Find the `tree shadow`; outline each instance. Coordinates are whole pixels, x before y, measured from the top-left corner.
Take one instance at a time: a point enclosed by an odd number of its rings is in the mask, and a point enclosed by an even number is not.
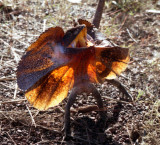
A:
[[[119,103],[114,107],[113,111],[113,115],[111,117],[107,117],[106,123],[106,127],[102,126],[102,124],[101,120],[98,120],[96,123],[95,119],[92,119],[87,116],[75,119],[72,123],[71,125],[73,130],[72,131],[72,141],[69,141],[68,144],[81,145],[104,145],[119,145],[119,143],[114,141],[111,135],[107,135],[104,131],[108,129],[108,127],[116,123],[118,119],[119,115],[120,112],[123,107],[121,103]]]

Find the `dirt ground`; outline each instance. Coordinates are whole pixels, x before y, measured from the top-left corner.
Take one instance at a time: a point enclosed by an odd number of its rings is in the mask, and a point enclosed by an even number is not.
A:
[[[59,26],[66,30],[73,27],[73,19],[82,18],[91,21],[94,15],[97,3],[96,0],[88,1],[84,0],[80,3],[71,3],[64,0],[60,1],[56,0],[35,1],[31,0],[24,1],[20,0],[5,0],[0,2],[0,144],[4,145],[11,144],[52,144],[99,145],[123,145],[127,144],[158,145],[160,141],[160,52],[160,12],[148,10],[160,10],[160,7],[156,1],[140,1],[133,3],[129,2],[119,6],[112,1],[106,2],[105,7],[100,26],[100,30],[105,35],[107,39],[120,46],[129,48],[131,59],[127,69],[118,79],[125,85],[127,90],[133,96],[133,102],[119,101],[123,96],[117,88],[105,82],[96,87],[103,97],[104,107],[107,108],[106,112],[107,118],[106,127],[103,133],[98,124],[98,111],[94,111],[87,113],[78,113],[74,111],[80,107],[96,104],[94,98],[85,94],[80,95],[73,106],[71,116],[71,125],[73,140],[68,142],[64,142],[64,135],[62,130],[64,118],[64,111],[67,100],[67,97],[60,105],[45,111],[39,111],[32,107],[24,97],[24,92],[17,87],[16,80],[16,71],[18,63],[28,46],[36,40],[41,33],[50,27]]]

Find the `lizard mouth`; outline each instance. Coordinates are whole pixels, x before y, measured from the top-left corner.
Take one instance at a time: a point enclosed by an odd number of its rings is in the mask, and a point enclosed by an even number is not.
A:
[[[85,47],[89,47],[94,45],[94,41],[92,37],[87,34],[87,27],[85,25],[81,25],[79,26],[78,26],[67,31],[64,37],[63,38],[63,46],[65,46],[69,48],[78,48]]]

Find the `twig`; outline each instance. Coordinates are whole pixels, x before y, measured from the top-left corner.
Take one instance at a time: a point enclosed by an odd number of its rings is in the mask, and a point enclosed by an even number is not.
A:
[[[87,113],[93,111],[99,111],[99,109],[97,105],[87,105],[89,106],[80,107],[77,109],[75,109],[71,108],[71,112],[74,113],[78,113],[76,112],[81,113]],[[105,109],[106,108],[103,108],[103,112]],[[101,108],[101,110],[102,110],[102,109]]]
[[[10,120],[15,121],[11,116],[7,117],[6,114],[7,113],[2,112],[1,110],[0,112],[6,119],[10,118]]]
[[[131,138],[131,134],[129,130],[128,126],[127,124],[126,130],[128,134],[129,138],[130,141],[132,145],[134,144]],[[133,126],[133,121],[132,124]],[[132,129],[133,129],[133,128],[132,127]]]
[[[15,85],[14,97],[12,98],[16,99],[16,98],[18,87],[17,82]]]
[[[62,145],[64,143],[65,137],[64,135],[61,141],[61,144],[59,145]]]
[[[15,145],[17,145],[13,139],[7,131],[7,134],[14,144]]]
[[[119,75],[119,76],[127,80],[131,81],[129,78],[122,74]]]
[[[147,14],[148,13],[160,14],[160,10],[150,9],[151,10],[146,10]]]
[[[55,140],[45,140],[41,141],[35,143],[38,145],[39,144],[55,144]],[[65,143],[65,141],[62,142]],[[56,143],[58,142],[57,140]]]
[[[46,27],[46,21],[48,20],[44,19],[43,22],[43,33],[45,31]]]
[[[48,128],[44,126],[40,125],[37,124],[37,127],[41,127],[40,128],[48,130],[53,132],[54,133],[58,134],[62,134],[62,131],[55,130],[54,128]]]
[[[0,82],[5,81],[11,81],[16,80],[16,78],[12,78],[2,77],[4,78],[0,78]]]
[[[120,9],[118,10],[116,10],[112,12],[113,11],[111,11],[105,14],[108,15],[114,15],[114,14],[119,12],[123,10]]]
[[[111,100],[122,103],[127,104],[133,105],[135,103],[133,102],[129,102],[116,99],[110,98],[112,97],[102,96],[103,97],[107,99]]]
[[[128,17],[129,16],[125,16],[125,18],[121,25],[121,27],[117,30],[120,31],[121,30],[125,23]]]
[[[126,29],[130,37],[133,41],[137,43],[137,39],[136,41],[132,36],[132,35],[129,30],[128,28]]]
[[[7,68],[7,67],[12,68],[10,67],[15,68],[16,66],[16,64],[12,62],[14,60],[12,59],[7,61],[2,65]],[[12,75],[12,77],[13,77],[13,76]]]
[[[4,58],[3,54],[1,57],[0,64],[2,64],[3,60],[3,56]]]
[[[81,113],[86,113],[94,111],[107,111],[108,109],[114,107],[112,106],[113,107],[108,107],[98,108],[98,106],[96,105],[87,105],[89,106],[80,107],[77,109],[75,109],[71,108],[71,112],[74,113],[78,113],[76,112]],[[122,103],[127,104],[133,105],[133,103],[131,103],[124,101],[116,99],[111,98],[106,96],[101,96],[103,97],[114,101]]]
[[[15,48],[14,48],[9,44],[2,39],[0,37],[0,41],[1,41],[10,48],[10,50],[14,57],[14,59],[16,62],[17,64],[19,60],[20,59],[15,51]]]
[[[20,39],[15,37],[15,33],[14,31],[14,35],[11,33],[7,31],[7,30],[11,29],[7,26],[3,26],[7,29],[3,29],[2,32],[5,32],[5,35],[7,32],[8,36],[7,34],[6,36],[14,38],[14,40],[18,41],[19,43],[23,44],[23,45],[28,47],[29,46],[28,43],[26,43],[22,41],[20,41]],[[24,52],[24,50],[20,50],[15,48],[16,51],[19,52]]]
[[[32,121],[32,125],[33,123],[36,128],[36,124],[31,112],[28,106],[26,105],[28,111],[30,115]]]
[[[8,88],[12,90],[13,88],[13,87],[7,84],[3,83],[1,83],[2,86]]]
[[[28,100],[26,99],[17,99],[19,100],[14,100],[6,101],[4,102],[0,101],[0,104],[6,104],[19,102]]]
[[[91,141],[88,142],[88,141],[77,136],[74,136],[73,139],[75,139],[89,143],[96,144],[95,142]]]
[[[22,114],[26,114],[27,113],[28,115],[28,110],[18,111],[20,110],[16,111],[0,111],[0,113],[11,114],[19,114],[17,113]],[[36,113],[37,110],[33,110],[30,112]]]
[[[39,113],[41,111],[37,110],[36,111],[36,112],[33,117],[35,118]]]

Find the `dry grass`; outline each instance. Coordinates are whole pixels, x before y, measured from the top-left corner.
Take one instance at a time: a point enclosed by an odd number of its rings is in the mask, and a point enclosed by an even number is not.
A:
[[[63,131],[62,133],[64,109],[66,103],[66,99],[58,106],[42,112],[39,111],[30,106],[24,97],[24,93],[18,89],[16,82],[16,71],[17,65],[26,48],[45,30],[50,27],[59,26],[63,27],[65,30],[73,26],[73,19],[80,18],[84,18],[88,20],[92,19],[95,11],[96,1],[87,1],[83,0],[81,4],[73,4],[64,0],[60,1],[56,0],[35,1],[31,0],[24,1],[20,0],[5,0],[2,2],[0,1],[0,123],[0,141],[3,144],[38,144],[42,143],[47,144],[51,143],[58,144],[66,144],[63,140]],[[145,11],[148,7],[153,6],[150,1],[140,12],[136,12],[132,15],[123,11],[111,9],[111,5],[107,3],[104,12],[100,29],[105,35],[115,43],[122,46],[130,48],[131,56],[131,62],[123,77],[118,77],[127,87],[134,99],[135,103],[133,106],[125,104],[116,121],[112,120],[105,132],[105,136],[103,136],[101,140],[107,140],[109,144],[123,143],[128,144],[135,144],[135,142],[142,144],[159,144],[160,138],[160,81],[160,24],[159,22],[160,16],[156,14],[148,13]],[[114,99],[110,100],[106,97],[103,98],[108,108],[108,116],[111,116],[116,105],[116,100],[120,95],[116,89],[106,83],[97,87],[102,95],[110,97]],[[72,119],[73,125],[75,127],[80,126],[82,122],[88,123],[86,129],[81,132],[90,134],[90,129],[87,128],[96,119],[96,112],[88,114],[90,120],[83,120],[84,114],[75,114]],[[85,137],[80,135],[81,130],[78,127],[76,134],[74,143],[96,144],[102,144],[95,136],[89,136]],[[94,98],[93,100],[91,96],[85,98],[85,100],[80,96],[74,107],[90,104],[95,104]],[[155,5],[154,8],[158,9]]]

